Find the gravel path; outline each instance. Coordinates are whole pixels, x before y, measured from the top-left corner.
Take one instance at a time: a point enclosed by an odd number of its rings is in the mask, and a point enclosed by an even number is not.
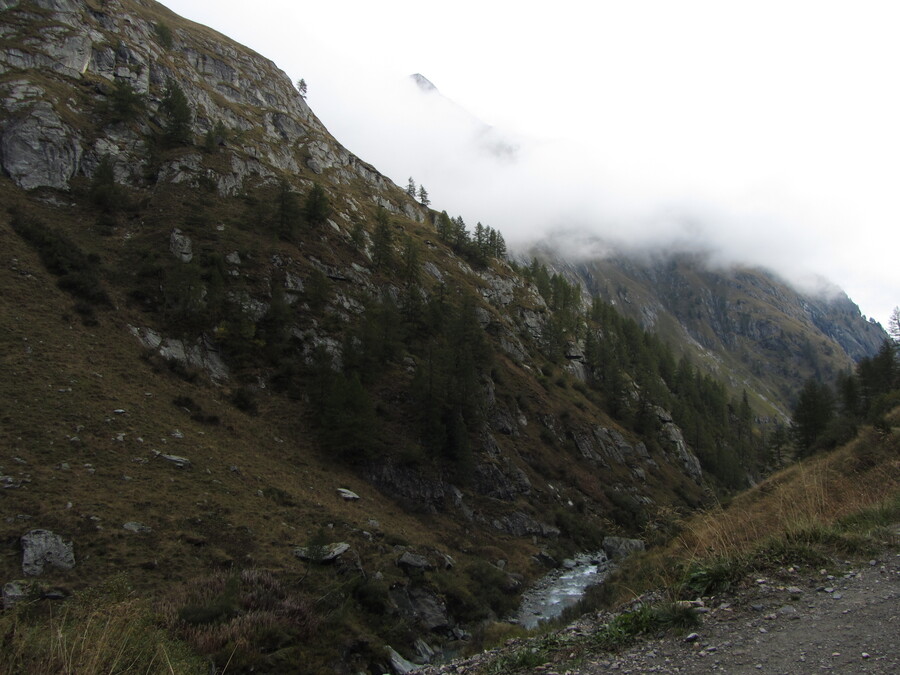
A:
[[[900,673],[900,555],[891,553],[878,560],[849,567],[845,573],[831,577],[809,572],[802,574],[788,571],[777,581],[761,578],[704,615],[703,625],[688,639],[670,636],[643,642],[614,657],[592,657],[570,673],[593,675],[610,672],[629,673],[758,673],[793,675],[799,673]]]

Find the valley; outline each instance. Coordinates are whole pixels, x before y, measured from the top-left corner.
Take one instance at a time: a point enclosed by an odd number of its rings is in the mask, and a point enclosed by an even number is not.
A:
[[[805,381],[846,382],[865,389],[851,424],[834,432],[832,448],[872,423],[889,430],[896,367],[879,360],[889,336],[840,291],[827,298],[804,294],[764,269],[719,269],[691,256],[568,261],[539,243],[512,252],[494,227],[468,224],[418,191],[400,188],[333,138],[289,78],[265,57],[150,0],[35,0],[3,3],[0,12],[0,356],[0,527],[5,667],[12,672],[121,672],[111,635],[126,634],[139,672],[297,672],[380,673],[392,668],[389,650],[419,664],[477,651],[504,636],[527,588],[580,553],[619,559],[623,547],[654,550],[670,542],[693,512],[713,508],[813,450],[795,443],[790,419]],[[58,636],[86,648],[67,652]]]

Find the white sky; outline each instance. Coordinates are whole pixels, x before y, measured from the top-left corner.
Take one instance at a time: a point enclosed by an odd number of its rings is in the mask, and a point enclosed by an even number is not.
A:
[[[497,227],[513,245],[561,228],[582,228],[625,246],[703,243],[725,260],[767,265],[795,280],[818,273],[844,288],[865,313],[886,325],[891,309],[900,301],[900,3],[888,1],[651,0],[533,3],[494,1],[323,0],[319,2],[170,0],[163,2],[175,12],[216,29],[270,58],[293,79],[305,78],[313,110],[343,145],[403,186],[410,175],[428,188],[434,208]],[[514,162],[487,154],[475,138],[476,123],[464,111],[495,127],[499,136],[520,146]],[[416,71],[429,78],[446,98],[420,95],[406,78]]]

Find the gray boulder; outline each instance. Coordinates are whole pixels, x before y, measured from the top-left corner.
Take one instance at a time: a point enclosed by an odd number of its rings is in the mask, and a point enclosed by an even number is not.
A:
[[[337,542],[324,545],[320,548],[312,547],[296,547],[293,552],[295,556],[302,560],[324,563],[333,561],[345,553],[350,549],[350,544],[343,542]]]
[[[603,550],[611,560],[618,560],[624,558],[633,553],[645,550],[645,544],[642,540],[619,537],[605,537],[602,543]]]
[[[180,468],[188,468],[192,466],[191,461],[187,458],[175,455],[162,453],[154,451],[155,456],[171,463]]]
[[[75,556],[72,542],[64,542],[62,537],[48,530],[38,529],[29,532],[22,536],[21,541],[23,553],[22,572],[28,576],[37,576],[43,573],[46,566],[54,567],[61,570],[71,570],[75,565]]]
[[[398,675],[406,675],[413,672],[418,669],[417,665],[405,659],[395,650],[388,645],[386,649],[392,671]]]
[[[433,567],[426,557],[421,555],[415,554],[408,551],[404,551],[397,561],[397,565],[408,570],[428,570],[433,568]]]
[[[11,608],[20,602],[26,599],[29,589],[27,582],[19,581],[12,581],[3,585],[2,594],[2,608],[5,610]]]

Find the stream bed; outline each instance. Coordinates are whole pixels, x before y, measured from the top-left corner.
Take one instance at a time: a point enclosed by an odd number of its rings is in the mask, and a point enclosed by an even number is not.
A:
[[[581,554],[565,561],[562,567],[551,572],[542,578],[524,594],[516,618],[518,623],[528,629],[536,627],[539,622],[558,617],[565,609],[577,603],[581,598],[588,587],[600,583],[605,579],[612,567],[605,553],[601,551],[595,553]]]

